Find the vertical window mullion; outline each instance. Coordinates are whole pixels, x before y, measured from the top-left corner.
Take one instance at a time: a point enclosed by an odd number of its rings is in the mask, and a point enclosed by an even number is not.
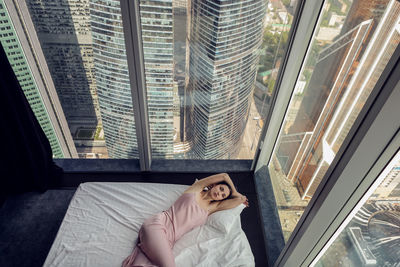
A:
[[[298,3],[299,6],[297,26],[294,30],[294,36],[286,64],[281,71],[280,79],[276,84],[275,94],[270,109],[267,120],[268,125],[264,125],[265,137],[260,137],[261,140],[259,149],[263,151],[253,164],[255,167],[255,171],[259,170],[263,165],[269,162],[273,152],[274,147],[280,132],[288,106],[304,61],[309,48],[310,48],[314,30],[318,22],[319,15],[325,1],[315,0],[310,1],[302,1]]]
[[[142,41],[140,24],[139,1],[121,0],[121,9],[123,24],[125,39],[126,50],[131,88],[136,130],[139,155],[140,167],[142,171],[149,171],[151,164],[151,154],[149,126],[148,119],[146,95],[144,64]]]

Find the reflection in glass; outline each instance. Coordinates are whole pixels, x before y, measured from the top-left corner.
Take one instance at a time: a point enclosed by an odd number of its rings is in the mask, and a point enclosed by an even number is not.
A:
[[[252,159],[255,153],[262,129],[270,107],[270,103],[281,63],[285,54],[289,33],[298,1],[294,0],[290,1],[269,1],[267,4],[262,41],[260,49],[260,56],[255,84],[253,92],[250,98],[250,108],[249,115],[243,137],[238,159]]]
[[[342,144],[393,52],[397,46],[400,38],[398,29],[400,6],[399,2],[386,0],[374,1],[371,8],[371,1],[359,0],[349,2],[327,1],[324,5],[314,37],[295,89],[269,168],[276,198],[285,240],[289,238],[301,215],[322,179]]]
[[[383,181],[372,193],[363,205],[329,247],[320,259],[315,266],[331,266],[335,265],[346,266],[398,266],[400,259],[400,164],[399,157],[392,162],[395,163],[386,176]]]

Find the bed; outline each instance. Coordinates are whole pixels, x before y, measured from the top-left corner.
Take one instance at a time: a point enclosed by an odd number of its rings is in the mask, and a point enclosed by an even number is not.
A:
[[[84,183],[79,186],[69,206],[66,214],[46,259],[44,266],[101,266],[114,267],[121,266],[122,261],[131,253],[137,240],[138,232],[143,221],[154,214],[169,208],[178,197],[188,187],[184,185],[146,183]],[[241,227],[240,214],[244,207],[243,204],[233,209],[217,212],[209,216],[206,224],[191,231],[178,240],[173,249],[177,267],[202,266],[254,266],[254,258],[248,241]]]

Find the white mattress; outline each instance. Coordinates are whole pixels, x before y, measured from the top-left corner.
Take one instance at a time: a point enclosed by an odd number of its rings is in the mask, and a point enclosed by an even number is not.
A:
[[[45,262],[43,266],[101,266],[114,267],[121,266],[122,261],[131,253],[136,243],[139,229],[145,219],[161,211],[168,209],[179,196],[188,186],[182,185],[143,183],[84,183],[79,186],[72,200]],[[201,266],[254,266],[254,258],[247,239],[241,228],[240,213],[244,206],[242,205],[237,208],[212,214],[205,225],[196,228],[182,237],[174,246],[175,261],[178,267]]]

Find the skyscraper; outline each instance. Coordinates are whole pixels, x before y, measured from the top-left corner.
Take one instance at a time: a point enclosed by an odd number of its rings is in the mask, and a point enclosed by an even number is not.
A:
[[[103,126],[108,153],[111,158],[138,158],[138,151],[133,108],[126,55],[124,35],[122,25],[122,19],[119,1],[111,0],[90,0],[90,17],[93,46],[93,52],[95,67],[95,75],[98,95]]]
[[[304,179],[302,180],[306,185],[306,178],[311,179],[316,167],[323,152],[321,147],[316,148],[315,144],[320,142],[320,137],[323,133],[341,96],[346,90],[346,88],[359,60],[360,51],[362,50],[372,24],[372,20],[366,20],[341,36],[320,53],[313,71],[313,74],[306,89],[298,112],[293,124],[288,130],[288,134],[283,136],[278,149],[278,155],[286,161],[280,159],[282,167],[286,174],[288,179],[298,183],[299,192],[304,192],[307,185],[303,188],[303,184],[298,182],[298,174],[303,171],[303,167],[308,164],[315,167],[315,168],[307,168],[308,173],[303,175]],[[319,168],[325,171],[329,167],[330,163],[326,163]],[[299,139],[292,139],[296,134]],[[312,157],[310,157],[311,149],[313,149]]]
[[[120,6],[120,0],[90,0],[90,6],[91,24],[93,40],[93,47],[98,93],[107,149],[109,154],[113,158],[138,158],[138,151],[134,117],[124,39]],[[157,158],[168,158],[173,156],[173,138],[174,134],[173,123],[173,32],[172,1],[140,1],[140,10],[145,70],[146,87],[152,156]]]
[[[30,30],[33,25],[27,12],[27,6],[23,3],[15,4],[15,2],[8,0],[0,0],[0,41],[6,53],[11,66],[13,69],[23,91],[39,123],[50,143],[54,157],[59,158],[69,157],[76,158],[77,153],[69,131],[69,129],[48,69],[35,32]]]
[[[151,145],[152,158],[172,158],[173,154],[173,142],[174,138],[173,115],[174,102],[173,89],[174,62],[173,61],[174,55],[173,14],[173,9],[172,0],[140,0],[140,6],[141,28],[144,57],[145,73],[148,111]]]
[[[259,56],[258,49],[262,43],[263,24],[266,11],[265,1],[261,0],[243,1],[227,1],[193,0],[189,6],[190,15],[189,30],[189,45],[190,49],[188,79],[186,90],[186,99],[187,111],[185,119],[186,139],[192,146],[192,157],[204,159],[234,158],[239,149],[242,136],[247,122],[250,105],[250,97],[254,87]]]

